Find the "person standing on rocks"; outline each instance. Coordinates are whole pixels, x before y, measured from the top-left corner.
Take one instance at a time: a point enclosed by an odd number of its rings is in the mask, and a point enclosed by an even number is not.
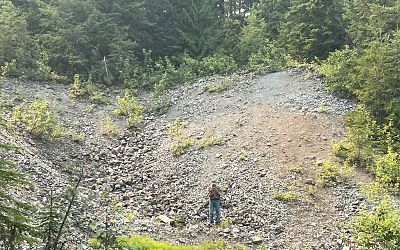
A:
[[[214,211],[215,213],[215,222],[216,224],[220,224],[220,202],[222,194],[220,188],[214,183],[213,183],[210,189],[208,194],[210,199],[209,204],[209,223],[212,224],[214,223]]]

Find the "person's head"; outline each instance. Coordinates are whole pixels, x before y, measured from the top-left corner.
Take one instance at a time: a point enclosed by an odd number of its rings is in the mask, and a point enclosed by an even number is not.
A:
[[[212,183],[212,187],[211,185],[212,188],[216,188],[216,183]]]

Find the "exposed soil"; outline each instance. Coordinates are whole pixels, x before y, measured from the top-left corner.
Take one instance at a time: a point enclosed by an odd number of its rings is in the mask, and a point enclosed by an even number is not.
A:
[[[25,198],[33,201],[40,206],[51,187],[60,193],[68,183],[69,171],[64,168],[73,159],[80,159],[85,164],[85,179],[79,198],[80,204],[74,212],[75,224],[79,229],[70,235],[71,245],[83,245],[93,232],[88,226],[96,224],[101,228],[107,213],[107,202],[101,196],[101,192],[106,190],[119,200],[125,211],[135,214],[134,218],[116,223],[122,226],[119,232],[146,234],[158,239],[182,243],[195,243],[205,240],[224,239],[232,243],[243,243],[255,248],[260,242],[270,249],[342,249],[341,233],[346,238],[348,233],[343,225],[356,213],[363,200],[359,197],[357,184],[353,181],[326,188],[316,185],[316,164],[328,156],[332,143],[344,136],[342,116],[354,106],[345,100],[338,99],[325,92],[319,79],[305,79],[303,71],[284,71],[260,77],[245,74],[234,78],[234,87],[221,93],[209,93],[204,89],[207,84],[218,82],[216,78],[203,79],[192,85],[173,90],[170,94],[172,105],[167,114],[158,117],[148,113],[140,130],[124,130],[124,120],[115,120],[121,129],[118,137],[109,139],[100,134],[101,121],[115,106],[115,96],[123,90],[106,91],[108,104],[92,107],[87,102],[72,100],[68,97],[68,87],[63,85],[26,83],[0,78],[3,105],[8,101],[10,111],[22,99],[47,98],[58,108],[60,118],[68,129],[85,132],[85,140],[81,143],[75,143],[68,139],[52,142],[33,138],[17,129],[7,130],[0,128],[0,142],[12,143],[24,149],[12,156],[22,170],[31,174],[37,188],[25,192]],[[224,222],[222,227],[208,227],[206,222],[207,214],[207,189],[212,181],[218,182],[224,191],[222,211]],[[179,116],[187,125],[184,132],[194,140],[195,144],[179,157],[174,157],[169,150],[172,140],[167,132],[169,125]],[[222,137],[222,141],[217,145],[200,149],[196,144],[209,131]],[[298,196],[296,202],[281,201],[274,198],[274,193],[292,191]],[[165,215],[177,222],[170,225],[157,219],[159,215]],[[356,171],[354,180],[369,179],[368,174]],[[148,99],[144,97],[140,101],[147,103]]]

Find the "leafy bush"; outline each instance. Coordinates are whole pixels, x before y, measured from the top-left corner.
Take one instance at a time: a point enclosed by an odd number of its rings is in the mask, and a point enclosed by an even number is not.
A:
[[[278,47],[274,44],[270,42],[266,42],[262,48],[257,51],[252,53],[249,58],[248,65],[248,69],[256,73],[261,74],[270,72],[274,72],[283,69],[286,65],[286,61],[283,49]]]
[[[69,92],[69,97],[74,99],[77,98],[81,98],[88,97],[90,101],[90,102],[98,104],[103,102],[103,92],[99,91],[95,84],[93,83],[91,75],[89,75],[88,79],[85,81],[83,83],[79,74],[75,74],[74,79],[70,87]]]
[[[238,62],[242,65],[246,65],[250,56],[255,53],[261,50],[265,41],[266,37],[265,31],[267,25],[263,18],[258,17],[253,11],[246,19],[246,25],[242,28],[240,36],[238,45],[240,53],[240,57],[238,58]]]
[[[325,160],[321,166],[318,166],[317,171],[318,182],[324,185],[332,185],[336,183],[346,181],[350,174],[351,174],[352,170],[346,163],[342,165],[338,163],[333,163],[333,162],[329,160]]]
[[[302,166],[298,164],[296,165],[291,165],[288,167],[289,171],[300,174],[303,174],[304,172],[304,170]]]
[[[199,148],[205,148],[213,145],[217,145],[221,143],[222,139],[222,137],[221,136],[217,134],[213,134],[211,130],[207,130],[204,136],[199,142]]]
[[[348,45],[344,47],[346,48],[330,53],[329,57],[323,62],[319,70],[326,79],[326,88],[330,91],[344,97],[350,97],[354,96],[354,89],[357,83],[357,79],[354,76],[355,66],[356,66],[358,54],[356,49],[350,49]]]
[[[214,54],[214,55],[203,58],[201,62],[201,76],[225,75],[235,72],[238,68],[236,63],[233,58],[233,57],[225,55],[219,54]]]
[[[289,202],[293,202],[298,200],[299,198],[297,193],[293,191],[290,191],[282,192],[277,191],[273,193],[273,197],[277,200]]]
[[[118,134],[118,130],[119,130],[117,125],[113,122],[110,116],[106,115],[105,117],[106,118],[102,120],[100,124],[100,131],[102,135],[107,136],[114,136]]]
[[[180,64],[178,68],[178,72],[182,80],[183,78],[185,82],[189,82],[193,81],[201,75],[202,70],[202,66],[199,60],[197,60],[191,57],[186,53],[185,52],[181,58],[179,58],[179,60]]]
[[[152,109],[155,113],[159,114],[163,114],[167,112],[169,105],[169,99],[167,95],[167,76],[168,75],[164,74],[161,80],[154,86],[154,90],[152,94],[152,101],[151,103]]]
[[[376,158],[374,171],[377,179],[382,183],[388,184],[392,185],[396,187],[400,187],[400,161],[399,154],[395,152],[391,149],[389,149],[388,153],[377,159]]]
[[[211,93],[217,92],[222,92],[229,89],[233,86],[233,81],[226,77],[220,81],[219,82],[215,84],[211,84],[206,86],[207,91]]]
[[[143,118],[142,114],[143,106],[137,101],[135,97],[131,95],[129,91],[125,91],[125,93],[124,97],[117,96],[117,101],[118,105],[117,107],[113,112],[114,115],[127,117],[127,122],[129,127],[138,127],[140,124]]]
[[[73,132],[72,131],[71,136],[72,141],[76,142],[80,142],[84,141],[85,135],[83,132]]]
[[[380,132],[376,122],[363,105],[358,105],[355,110],[345,115],[346,137],[344,141],[334,144],[334,150],[337,155],[343,158],[351,164],[356,164],[365,167],[372,165],[374,161],[374,157],[381,151],[380,144],[378,140]]]
[[[33,134],[39,136],[47,136],[57,138],[65,136],[65,130],[62,126],[57,117],[54,108],[51,107],[48,101],[39,99],[34,100],[31,104],[23,103],[15,108],[12,115],[12,119],[14,123],[19,124],[21,123],[25,125],[28,131]]]
[[[170,150],[174,156],[179,156],[184,153],[184,151],[188,148],[193,144],[193,140],[182,131],[185,126],[180,118],[177,118],[174,122],[170,127],[168,131],[168,134],[172,137],[173,141],[171,147],[170,145]]]
[[[104,103],[104,96],[103,92],[97,90],[93,92],[92,92],[89,97],[90,102],[95,104],[99,104]]]
[[[357,244],[360,249],[375,249],[396,250],[400,248],[400,211],[398,207],[394,205],[390,199],[386,197],[380,201],[373,211],[370,212],[363,210],[352,219],[353,239]]]

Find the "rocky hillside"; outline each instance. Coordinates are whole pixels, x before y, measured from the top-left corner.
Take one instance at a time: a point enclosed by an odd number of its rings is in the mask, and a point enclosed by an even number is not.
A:
[[[59,117],[68,129],[85,133],[84,141],[74,142],[69,139],[50,141],[35,139],[17,129],[0,129],[0,142],[12,143],[23,148],[13,157],[20,168],[29,173],[36,186],[31,190],[25,190],[21,195],[41,206],[51,187],[58,194],[68,185],[68,164],[73,160],[81,160],[84,171],[84,181],[79,193],[79,204],[74,211],[74,227],[79,228],[70,234],[72,244],[84,244],[93,233],[103,227],[106,217],[114,217],[121,233],[136,233],[148,235],[158,239],[182,243],[192,243],[206,240],[223,239],[233,243],[263,244],[271,249],[341,249],[342,240],[338,237],[349,234],[342,225],[354,215],[362,202],[356,183],[351,182],[327,188],[316,185],[316,165],[329,154],[332,142],[343,137],[342,115],[354,105],[325,93],[320,79],[306,79],[302,71],[291,70],[258,77],[246,74],[232,77],[233,86],[222,92],[209,93],[206,87],[221,80],[216,78],[202,79],[192,85],[170,91],[171,106],[167,114],[160,116],[147,113],[140,129],[124,129],[124,120],[115,120],[120,129],[117,136],[110,138],[101,134],[105,118],[116,107],[115,98],[123,90],[105,90],[107,103],[94,106],[83,100],[73,100],[68,97],[68,86],[49,84],[35,84],[5,79],[0,80],[3,102],[10,109],[23,100],[32,100],[37,97],[48,99],[57,108]],[[206,223],[207,214],[207,189],[212,181],[218,182],[224,191],[222,210],[223,221],[222,226],[209,228]],[[168,129],[178,116],[186,126],[182,131],[192,143],[181,156],[174,156],[170,149],[175,140],[168,133]],[[104,198],[104,190],[121,206],[122,212],[112,214],[110,198]],[[219,138],[216,145],[209,145],[204,141],[213,136]],[[144,95],[139,100],[144,104],[148,103],[148,98]],[[290,194],[290,197],[279,198],[279,194]]]

